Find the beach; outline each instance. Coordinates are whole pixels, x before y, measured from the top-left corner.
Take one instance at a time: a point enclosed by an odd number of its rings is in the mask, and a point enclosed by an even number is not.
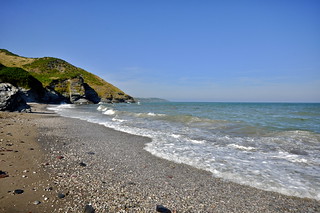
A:
[[[320,201],[304,198],[291,197],[274,192],[265,191],[215,178],[209,172],[197,169],[184,164],[179,164],[159,158],[144,150],[146,143],[151,142],[150,138],[133,135],[117,131],[98,124],[91,123],[82,120],[62,117],[46,109],[46,105],[32,104],[32,113],[11,113],[1,112],[0,117],[1,121],[0,142],[0,170],[9,176],[0,179],[0,212],[83,212],[86,205],[91,205],[98,212],[156,212],[156,205],[162,205],[174,212],[320,212]],[[23,193],[13,193],[18,189],[22,189]]]

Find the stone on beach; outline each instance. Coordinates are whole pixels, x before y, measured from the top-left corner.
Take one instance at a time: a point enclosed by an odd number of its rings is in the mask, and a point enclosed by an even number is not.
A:
[[[8,175],[7,172],[0,170],[0,178],[5,178],[10,176]]]
[[[34,205],[38,205],[42,202],[38,201],[34,201],[33,203]]]
[[[22,194],[24,191],[25,190],[17,189],[15,191],[14,189],[14,194]]]
[[[170,212],[172,211],[167,208],[161,205],[157,205],[156,207],[156,211],[158,212],[165,213],[172,213]]]
[[[83,162],[79,163],[80,166],[84,167],[88,166],[84,163]]]
[[[59,199],[60,197],[60,199],[65,197],[65,194],[61,193],[58,193],[57,195]]]
[[[84,213],[95,213],[95,209],[89,204],[87,205],[86,205],[84,209]]]

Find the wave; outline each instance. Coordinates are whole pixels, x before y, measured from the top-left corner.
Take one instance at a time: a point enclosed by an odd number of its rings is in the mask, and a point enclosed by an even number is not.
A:
[[[88,115],[75,109],[70,109],[66,106],[64,115],[68,117],[72,116],[103,125],[107,127],[132,134],[149,137],[153,140],[145,146],[145,150],[159,157],[179,163],[183,163],[212,172],[213,176],[262,189],[300,197],[307,197],[320,200],[320,183],[315,181],[319,173],[317,169],[320,165],[318,156],[320,135],[312,132],[299,130],[291,131],[282,131],[248,125],[244,122],[227,121],[220,119],[215,120],[193,115],[179,114],[181,115],[167,113],[159,110],[148,108],[143,112],[131,108],[127,110],[128,106],[109,106],[101,105],[92,109],[92,113]]]

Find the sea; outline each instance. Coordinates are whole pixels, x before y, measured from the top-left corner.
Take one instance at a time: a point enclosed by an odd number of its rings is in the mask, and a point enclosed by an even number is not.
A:
[[[129,104],[110,104],[102,103],[95,105],[73,105],[67,104],[53,105],[48,108],[63,116],[76,118],[90,122],[97,123],[116,130],[132,134],[149,137],[153,140],[145,145],[145,150],[156,156],[178,163],[182,163],[211,172],[213,176],[237,183],[254,187],[264,190],[277,192],[287,195],[320,200],[320,103],[222,103],[200,102],[157,102],[147,99],[140,102]]]

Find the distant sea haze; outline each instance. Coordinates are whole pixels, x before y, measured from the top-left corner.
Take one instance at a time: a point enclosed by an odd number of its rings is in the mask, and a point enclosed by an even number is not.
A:
[[[137,135],[150,137],[153,141],[146,145],[145,149],[154,155],[179,163],[183,163],[209,171],[216,177],[251,186],[261,189],[299,197],[306,197],[320,200],[320,104],[268,103],[193,103],[171,102],[143,102],[134,104],[106,104],[77,106],[73,105],[62,105],[50,106],[50,108],[63,116],[77,118],[100,124],[117,130]]]

